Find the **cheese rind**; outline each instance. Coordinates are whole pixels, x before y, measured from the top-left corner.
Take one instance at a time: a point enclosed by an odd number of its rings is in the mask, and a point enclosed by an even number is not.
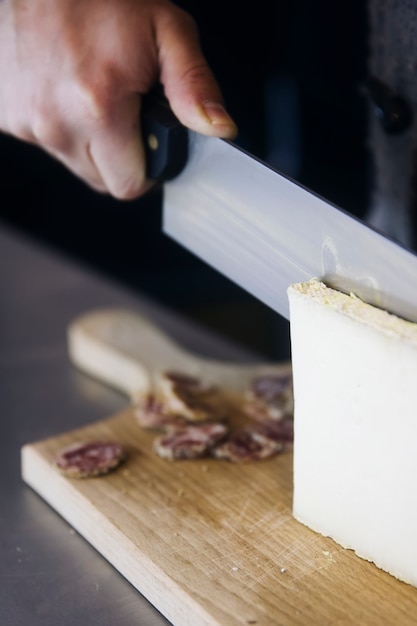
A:
[[[359,300],[326,287],[323,283],[314,280],[289,287],[290,316],[294,397],[294,488],[293,513],[296,519],[357,553],[398,578],[417,586],[417,326]]]

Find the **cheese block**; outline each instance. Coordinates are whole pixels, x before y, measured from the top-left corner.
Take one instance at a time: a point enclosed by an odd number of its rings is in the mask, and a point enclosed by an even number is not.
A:
[[[349,296],[329,288],[316,279],[289,287],[291,342],[295,407],[293,515],[296,519],[347,548],[403,581],[417,586],[417,324],[411,323],[363,302],[353,295]]]

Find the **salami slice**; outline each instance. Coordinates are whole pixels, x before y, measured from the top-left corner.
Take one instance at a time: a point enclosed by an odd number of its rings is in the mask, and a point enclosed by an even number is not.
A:
[[[91,442],[75,443],[59,451],[55,459],[56,466],[66,475],[76,478],[84,478],[93,477],[105,474],[114,469],[124,460],[125,456],[124,450],[120,444],[110,441],[93,441]]]
[[[279,375],[278,374],[259,376],[253,379],[251,383],[251,390],[256,397],[262,398],[270,402],[284,394],[285,394],[292,385],[292,376],[290,372],[286,372]]]
[[[285,443],[289,443],[293,441],[293,420],[289,418],[278,420],[271,419],[257,422],[252,424],[245,429],[249,432],[254,440],[262,444],[266,442],[272,442],[281,443],[283,447]]]
[[[259,420],[271,419],[280,420],[293,414],[293,400],[292,377],[291,373],[284,373],[280,375],[275,374],[256,377],[251,382],[250,388],[246,396],[245,412],[252,418]]]
[[[170,381],[175,388],[189,391],[192,393],[205,393],[212,390],[213,386],[200,378],[196,376],[192,376],[181,372],[168,371],[163,374],[164,378]]]
[[[186,421],[185,418],[179,415],[171,414],[167,412],[163,403],[156,398],[154,394],[147,394],[144,398],[139,400],[136,405],[134,411],[134,415],[140,426],[147,429],[160,430],[165,430],[170,427],[185,425]]]
[[[184,427],[171,429],[168,433],[157,438],[154,442],[154,449],[157,454],[163,458],[170,460],[199,458],[208,454],[210,450],[217,442],[225,437],[227,433],[227,428],[224,424],[218,423],[209,423],[201,425],[191,425]]]
[[[224,408],[219,390],[203,381],[200,378],[183,373],[168,371],[160,374],[155,383],[155,396],[162,402],[165,412],[174,415],[179,415],[189,421],[194,422],[219,421],[224,418]]]
[[[275,441],[271,439],[263,438],[263,439],[255,437],[251,429],[247,428],[235,432],[225,441],[213,448],[212,453],[215,458],[226,460],[233,462],[247,462],[265,459],[273,456],[282,451],[284,446],[282,441]]]

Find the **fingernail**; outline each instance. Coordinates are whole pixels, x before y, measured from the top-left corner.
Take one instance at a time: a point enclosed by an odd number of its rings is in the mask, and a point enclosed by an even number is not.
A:
[[[204,112],[210,122],[214,126],[235,126],[233,119],[229,115],[222,104],[218,102],[210,101],[206,101],[202,103]]]

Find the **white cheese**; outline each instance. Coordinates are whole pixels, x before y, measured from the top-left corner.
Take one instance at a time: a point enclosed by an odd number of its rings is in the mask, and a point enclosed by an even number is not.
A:
[[[400,579],[417,586],[417,326],[362,302],[357,298],[333,290],[315,280],[289,287],[291,339],[295,406],[294,483],[293,513],[296,519],[358,554]]]

